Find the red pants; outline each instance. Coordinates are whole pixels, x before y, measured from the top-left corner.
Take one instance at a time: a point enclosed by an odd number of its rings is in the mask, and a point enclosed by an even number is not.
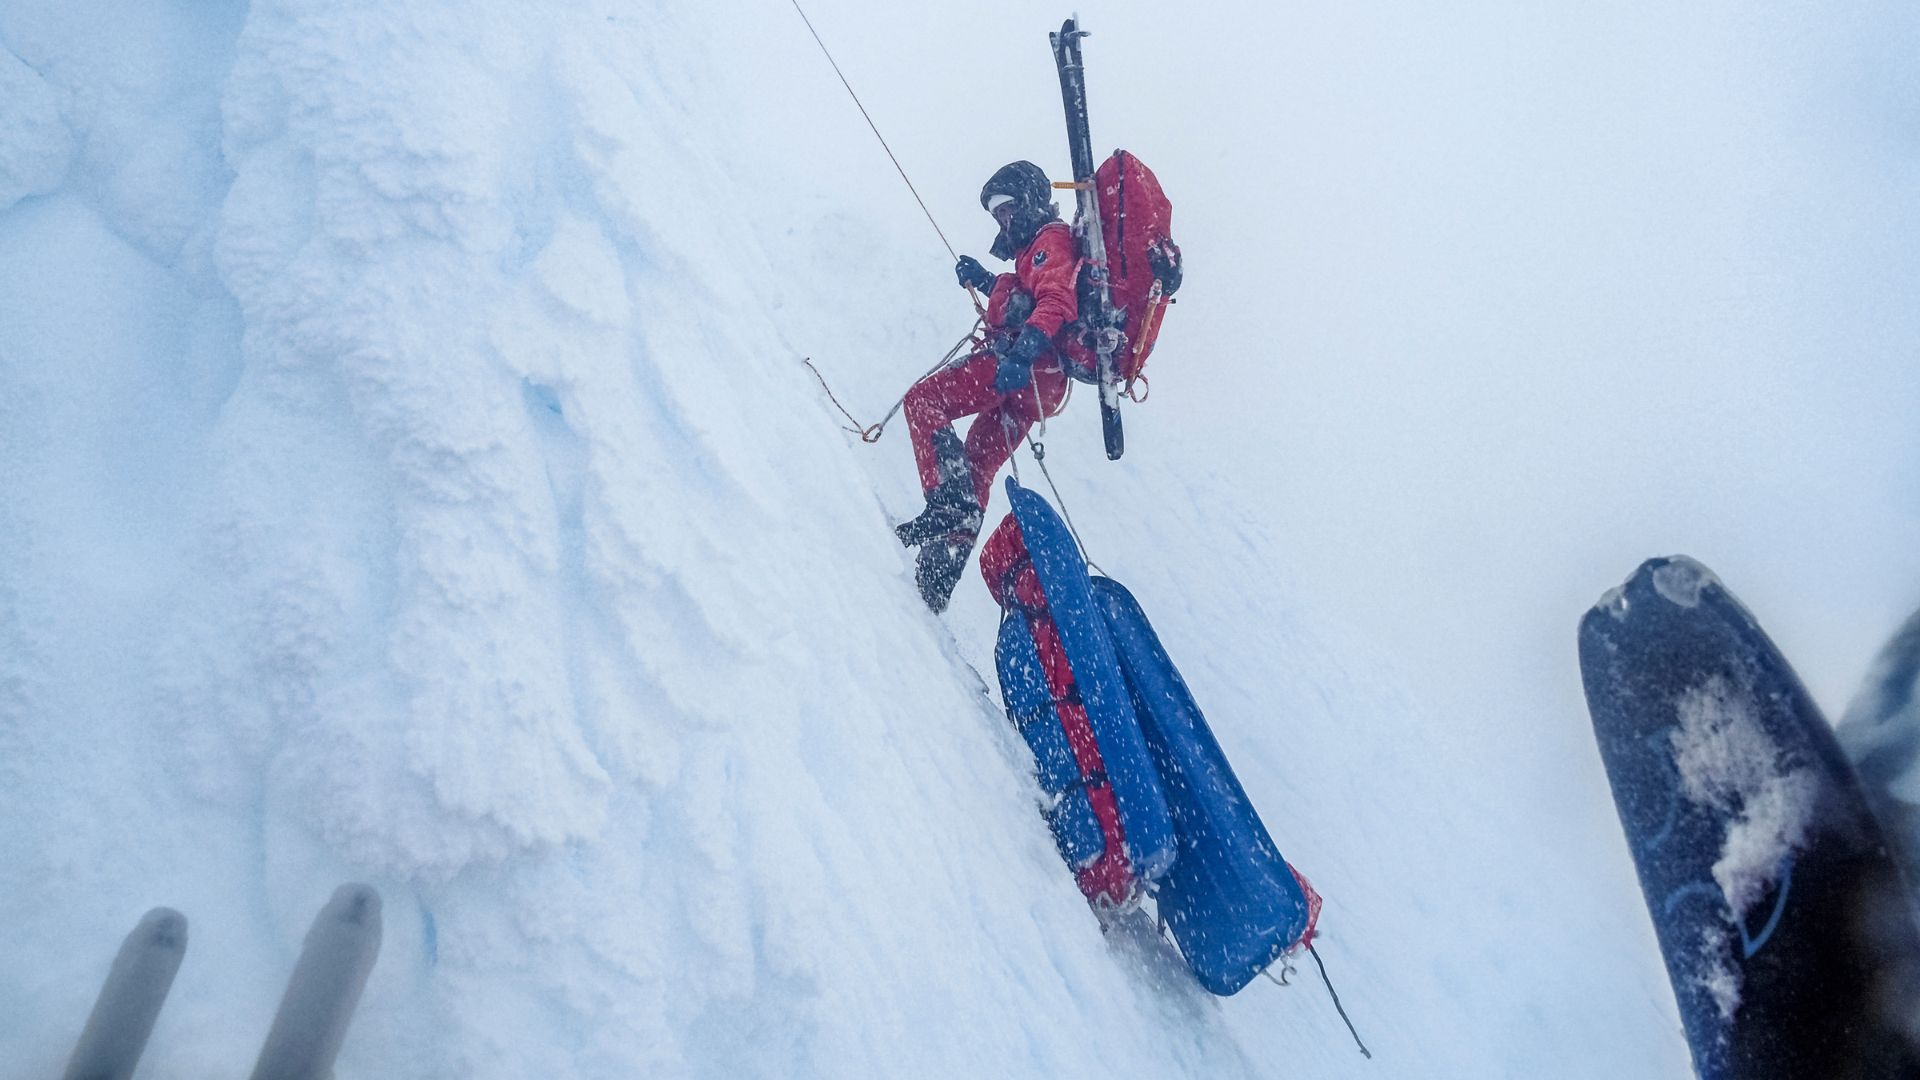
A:
[[[966,457],[979,505],[987,506],[995,476],[1032,425],[1044,415],[1051,415],[1059,409],[1067,392],[1067,380],[1056,358],[1044,358],[1036,364],[1030,384],[1012,395],[1002,395],[992,388],[998,360],[992,352],[976,352],[964,363],[935,373],[914,386],[906,395],[903,406],[922,486],[929,493],[940,481],[938,462],[932,441],[933,432],[959,418],[977,414],[965,437]]]

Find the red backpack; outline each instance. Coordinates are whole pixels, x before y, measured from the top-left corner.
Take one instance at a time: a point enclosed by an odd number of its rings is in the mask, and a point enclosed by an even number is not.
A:
[[[1156,341],[1164,309],[1181,282],[1181,255],[1170,234],[1171,205],[1152,171],[1132,153],[1117,149],[1095,169],[1094,178],[1107,257],[1110,303],[1123,338],[1113,357],[1115,374],[1130,383],[1138,376]],[[1067,351],[1090,377],[1098,362],[1084,325]],[[1090,280],[1083,274],[1080,291],[1082,311],[1095,311]]]

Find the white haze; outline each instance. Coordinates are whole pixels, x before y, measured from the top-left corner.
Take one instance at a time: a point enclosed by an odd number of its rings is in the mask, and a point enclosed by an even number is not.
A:
[[[1084,6],[1095,144],[1135,149],[1169,189],[1189,268],[1118,464],[1104,461],[1087,397],[1047,429],[1048,464],[1094,557],[1142,596],[1281,847],[1327,894],[1325,955],[1379,1061],[1361,1061],[1315,986],[1257,986],[1218,1005],[1110,953],[1046,843],[1018,745],[981,691],[996,613],[971,575],[944,621],[922,612],[886,523],[918,503],[903,431],[870,448],[844,435],[798,358],[811,355],[862,420],[874,419],[971,319],[943,249],[789,5],[18,1],[0,7],[0,939],[0,1077],[57,1070],[115,941],[150,904],[181,906],[196,934],[145,1076],[239,1075],[306,919],[349,876],[383,889],[389,938],[340,1076],[1024,1074],[1686,1076],[1685,1046],[1583,714],[1572,641],[1577,616],[1648,554],[1693,554],[1748,603],[1836,713],[1882,638],[1920,601],[1920,83],[1920,14],[1899,3],[1546,9],[1522,5]],[[808,11],[958,250],[985,254],[979,182],[1014,157],[1063,172],[1060,108],[1044,35],[1065,13],[1005,2],[918,8],[817,0]]]

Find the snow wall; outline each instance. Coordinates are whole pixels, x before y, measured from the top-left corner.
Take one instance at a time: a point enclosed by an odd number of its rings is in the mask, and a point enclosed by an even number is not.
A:
[[[1499,835],[1473,760],[1399,692],[1382,662],[1290,601],[1281,544],[1237,508],[1230,469],[1194,470],[1167,444],[1112,468],[1099,461],[1089,398],[1054,425],[1052,460],[1095,553],[1152,611],[1278,842],[1327,896],[1323,951],[1379,1061],[1361,1062],[1316,984],[1257,985],[1225,1003],[1104,941],[1050,847],[1024,754],[983,681],[993,613],[971,574],[947,622],[923,611],[887,523],[915,503],[903,432],[870,450],[845,434],[798,359],[814,350],[861,403],[883,402],[957,337],[968,316],[912,211],[789,12],[728,13],[695,4],[87,3],[9,4],[0,22],[0,837],[0,1077],[49,1077],[61,1067],[119,938],[148,906],[167,903],[192,919],[192,945],[141,1072],[151,1079],[241,1075],[250,1065],[307,922],[340,880],[369,880],[385,896],[386,944],[343,1058],[340,1077],[1012,1076],[1683,1075],[1685,1058],[1631,892],[1598,899],[1572,881],[1548,837]],[[832,120],[795,132],[755,112],[770,69]]]

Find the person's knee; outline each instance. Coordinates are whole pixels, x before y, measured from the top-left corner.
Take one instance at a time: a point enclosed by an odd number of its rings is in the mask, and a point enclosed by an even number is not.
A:
[[[917,385],[908,391],[902,403],[902,410],[910,425],[915,427],[936,426],[945,421],[938,404],[938,399],[926,391],[923,386]]]

